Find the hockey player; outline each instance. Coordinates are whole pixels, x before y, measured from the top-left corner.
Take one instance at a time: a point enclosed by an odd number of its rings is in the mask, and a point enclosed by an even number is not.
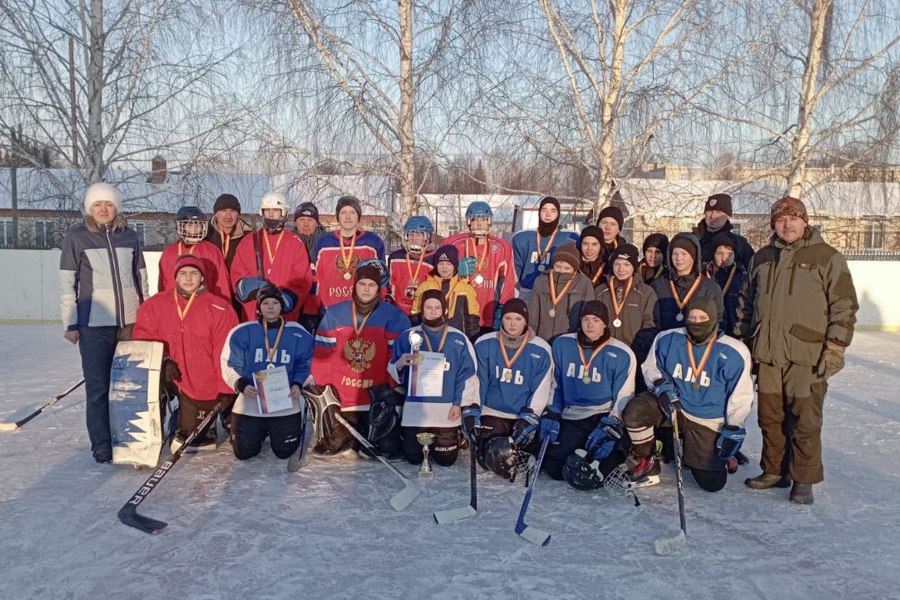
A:
[[[668,249],[668,277],[661,277],[654,279],[651,285],[658,298],[658,309],[655,315],[657,319],[657,329],[662,331],[670,329],[683,327],[687,316],[686,306],[693,297],[712,297],[716,303],[717,315],[723,315],[724,309],[721,291],[715,282],[702,275],[699,262],[700,254],[700,243],[692,233],[679,233],[673,237]]]
[[[568,483],[583,489],[599,487],[600,477],[588,477],[595,485],[587,485],[583,478],[571,475],[582,473],[577,467],[582,461],[589,465],[594,458],[586,458],[586,452],[569,460],[575,451],[586,448],[586,443],[594,431],[610,424],[621,423],[621,409],[634,393],[634,383],[637,364],[634,355],[627,345],[611,336],[610,317],[605,304],[593,299],[582,306],[579,330],[575,333],[558,336],[552,346],[554,377],[553,399],[541,419],[541,440],[549,437],[550,443],[543,465],[549,475],[556,480],[563,479],[565,463],[570,461]],[[624,441],[616,440],[617,450],[604,457],[600,471],[605,475],[626,459]]]
[[[539,221],[537,230],[520,231],[513,235],[511,243],[513,251],[519,288],[519,297],[528,302],[530,294],[538,277],[551,269],[551,258],[556,248],[569,243],[578,243],[580,237],[575,232],[563,232],[559,226],[561,213],[559,201],[550,195],[541,199],[539,206]]]
[[[462,411],[464,433],[468,437],[481,465],[501,476],[514,478],[516,463],[521,459],[528,459],[524,454],[535,454],[538,445],[537,434],[539,419],[551,397],[552,365],[551,348],[528,327],[528,308],[520,298],[508,300],[503,306],[500,331],[486,334],[475,343],[479,397],[477,402],[463,406]]]
[[[176,451],[193,430],[219,402],[227,398],[230,402],[232,390],[223,379],[220,358],[228,333],[239,323],[230,302],[209,292],[205,284],[207,264],[198,255],[184,254],[177,258],[173,267],[173,289],[157,293],[139,307],[133,339],[163,342],[169,362],[166,368],[167,377],[176,379],[165,383],[176,385],[179,402],[177,432],[173,440],[172,451]],[[209,425],[196,439],[193,445],[200,447],[214,445],[215,438]]]
[[[494,212],[486,202],[477,201],[471,203],[467,209],[465,215],[470,232],[458,234],[447,238],[444,243],[454,245],[460,254],[459,275],[467,278],[474,288],[481,311],[480,325],[482,334],[491,331],[500,325],[495,323],[495,317],[499,314],[498,300],[501,305],[515,296],[516,277],[512,249],[508,242],[490,234]]]
[[[214,244],[222,253],[229,272],[239,243],[244,236],[252,231],[251,225],[240,218],[241,208],[239,201],[234,195],[228,193],[219,195],[214,204],[213,215],[210,219],[207,234],[207,240]]]
[[[599,214],[597,225],[601,230],[603,235],[602,245],[603,249],[602,257],[605,264],[608,264],[609,255],[616,247],[627,242],[620,234],[624,227],[624,216],[621,210],[617,207],[611,205],[602,209]]]
[[[158,292],[165,292],[175,288],[176,283],[174,270],[177,259],[183,255],[196,255],[204,264],[204,287],[211,293],[231,302],[232,295],[229,274],[222,252],[212,243],[206,240],[208,229],[208,222],[202,211],[197,206],[184,206],[177,211],[175,219],[179,241],[164,248],[159,263]]]
[[[401,333],[410,327],[409,319],[396,307],[381,300],[381,289],[386,282],[386,266],[374,260],[361,262],[356,268],[351,299],[331,306],[326,309],[315,338],[315,352],[312,370],[316,386],[331,385],[338,392],[344,417],[362,433],[369,429],[368,414],[370,400],[367,389],[389,384],[390,378],[387,368],[394,342]],[[315,450],[319,454],[336,454],[349,448],[352,438],[343,428],[337,428],[333,437],[323,439]],[[358,451],[359,447],[354,439],[353,448]]]
[[[317,293],[323,310],[338,303],[349,300],[353,296],[354,286],[353,277],[357,266],[361,261],[375,259],[383,263],[385,259],[384,241],[376,234],[365,230],[359,227],[362,211],[361,205],[358,199],[352,196],[342,196],[336,204],[336,215],[339,228],[320,237],[313,254],[314,267],[317,284]],[[383,297],[387,290],[382,290]]]
[[[712,493],[723,488],[727,479],[726,463],[736,455],[746,434],[743,424],[750,411],[753,398],[750,353],[743,343],[719,331],[719,315],[715,299],[708,296],[695,296],[687,306],[687,327],[662,331],[654,340],[649,356],[641,368],[649,390],[637,395],[623,408],[623,421],[633,444],[638,463],[628,472],[634,481],[648,474],[658,473],[660,467],[652,453],[654,446],[654,427],[667,422],[675,410],[683,440],[683,465],[692,471],[698,486]]]
[[[325,229],[320,223],[318,209],[312,202],[304,202],[298,206],[294,213],[294,221],[298,237],[303,241],[308,253],[312,266],[314,253],[319,240],[325,233]],[[320,302],[317,293],[318,287],[313,273],[313,282],[310,292],[302,306],[299,321],[310,333],[314,333],[321,318]]]
[[[666,258],[668,254],[669,239],[664,233],[652,233],[645,238],[642,247],[643,257],[639,265],[641,277],[646,284],[650,285],[653,280],[667,275]]]
[[[457,274],[458,264],[458,252],[455,246],[447,245],[438,249],[430,258],[435,270],[418,288],[411,313],[411,319],[415,324],[420,320],[422,299],[428,290],[439,290],[444,294],[447,321],[450,326],[463,331],[470,340],[477,339],[480,332],[480,311],[474,288],[466,278],[462,278]]]
[[[603,283],[606,270],[605,254],[603,250],[603,231],[598,227],[594,225],[588,225],[581,231],[579,245],[579,250],[581,257],[580,272],[590,279],[592,284],[595,288]]]
[[[580,257],[576,247],[571,243],[557,248],[552,259],[553,270],[538,278],[528,304],[529,324],[538,336],[549,342],[557,335],[577,331],[582,304],[595,298],[595,291],[589,279],[579,271]]]
[[[462,332],[450,326],[445,319],[446,305],[444,294],[439,290],[434,289],[424,292],[422,300],[422,324],[408,329],[394,343],[393,356],[387,370],[398,384],[404,384],[408,390],[402,416],[403,454],[411,464],[421,464],[424,450],[415,437],[420,433],[431,433],[435,435],[431,456],[438,465],[451,466],[457,460],[461,406],[473,404],[478,401],[478,381],[475,375],[475,356],[473,346]],[[423,377],[438,377],[443,380],[430,392],[419,389],[422,382],[415,377],[420,359],[424,351],[437,354],[442,360],[443,370]]]
[[[428,259],[428,253],[434,228],[430,220],[426,216],[416,215],[409,218],[403,227],[403,247],[391,253],[388,259],[388,267],[390,278],[387,297],[409,317],[411,313],[417,288],[431,274],[432,266]]]
[[[309,377],[314,345],[313,337],[299,324],[286,321],[283,315],[288,312],[289,304],[281,291],[271,284],[259,289],[257,305],[258,320],[242,323],[231,330],[221,355],[222,374],[229,386],[239,394],[233,408],[230,437],[235,457],[241,461],[260,454],[264,438],[269,437],[272,450],[276,457],[283,459],[290,457],[299,447],[303,422],[299,403],[302,386]],[[270,411],[257,386],[260,375],[284,367],[290,389],[291,406]]]
[[[740,299],[740,292],[744,281],[747,277],[747,271],[743,264],[736,262],[733,237],[725,235],[719,235],[713,241],[715,247],[713,259],[707,266],[706,275],[717,283],[723,294],[724,312],[724,317],[722,321],[723,329],[727,332],[733,332],[737,319],[737,311]]]
[[[256,290],[266,283],[270,283],[293,296],[291,310],[284,315],[285,320],[297,322],[301,308],[312,286],[312,274],[306,249],[300,239],[285,232],[284,225],[288,212],[286,199],[282,193],[270,192],[263,196],[260,202],[260,214],[263,219],[263,228],[254,235],[245,236],[240,243],[231,268],[231,277],[238,299],[242,301],[245,321],[255,320],[256,310]],[[259,264],[262,268],[262,273],[258,269]]]
[[[624,244],[613,250],[610,256],[609,275],[597,290],[597,297],[607,308],[611,317],[611,334],[614,338],[623,342],[635,353],[639,364],[643,362],[657,333],[654,315],[657,303],[657,297],[653,289],[642,281],[638,275],[638,252],[636,247],[630,244]]]

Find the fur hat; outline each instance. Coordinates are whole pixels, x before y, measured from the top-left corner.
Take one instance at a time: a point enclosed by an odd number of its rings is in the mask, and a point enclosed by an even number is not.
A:
[[[98,202],[105,201],[112,202],[115,207],[117,215],[121,210],[121,206],[122,200],[120,192],[111,184],[101,182],[92,184],[86,189],[84,201],[84,214],[89,216],[92,205]]]
[[[808,225],[808,216],[806,208],[802,201],[793,197],[785,196],[774,203],[771,208],[770,219],[770,227],[774,230],[775,223],[779,217],[786,216],[794,216],[800,218]]]

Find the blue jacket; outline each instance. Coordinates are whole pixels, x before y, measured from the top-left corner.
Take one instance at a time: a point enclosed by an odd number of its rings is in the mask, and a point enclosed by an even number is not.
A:
[[[479,402],[481,406],[482,414],[513,419],[525,408],[529,408],[540,415],[549,402],[552,391],[552,360],[550,347],[544,340],[535,336],[533,330],[529,329],[526,347],[508,372],[504,373],[507,367],[501,354],[499,332],[488,333],[479,338],[474,345],[477,362],[477,372],[479,384]],[[513,352],[508,357],[512,359]]]
[[[626,344],[612,337],[589,365],[590,383],[583,383],[584,369],[578,349],[577,332],[558,336],[554,341],[552,347],[554,370],[554,389],[553,400],[547,409],[569,420],[577,420],[603,413],[610,413],[621,418],[621,410],[626,402],[633,396],[635,387],[636,358]],[[582,348],[585,359],[589,359],[594,350]]]

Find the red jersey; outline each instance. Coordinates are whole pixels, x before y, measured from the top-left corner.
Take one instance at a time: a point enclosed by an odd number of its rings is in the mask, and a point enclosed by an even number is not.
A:
[[[262,277],[278,287],[289,289],[297,298],[297,303],[293,310],[283,315],[287,321],[297,321],[302,307],[310,291],[313,279],[306,247],[298,237],[283,229],[274,234],[262,229],[256,233],[262,265]],[[256,277],[258,274],[253,234],[243,236],[236,251],[231,270],[231,279],[235,287],[242,277]],[[256,303],[254,299],[243,303],[245,321],[256,320]]]
[[[174,268],[176,259],[183,254],[190,254],[196,256],[202,261],[204,268],[204,284],[209,291],[222,298],[230,301],[232,296],[229,273],[221,250],[209,241],[203,240],[194,245],[184,245],[181,241],[169,245],[163,250],[159,263],[159,271],[158,292],[168,291],[176,288]]]
[[[432,266],[428,261],[429,254],[424,253],[418,258],[411,258],[406,250],[400,249],[391,253],[388,259],[388,267],[390,278],[388,294],[393,300],[395,305],[399,308],[408,316],[410,316],[416,291],[419,285],[427,279],[433,270]]]
[[[475,257],[476,271],[468,279],[475,291],[476,297],[481,308],[480,323],[482,327],[493,328],[496,303],[496,286],[500,276],[506,276],[500,294],[501,305],[515,296],[516,277],[512,247],[509,242],[492,235],[488,236],[486,243],[478,243],[478,238],[468,233],[461,233],[446,238],[443,243],[453,245],[458,249],[460,261],[468,257]]]
[[[191,398],[198,400],[215,400],[218,394],[235,393],[222,378],[221,365],[221,354],[229,332],[239,323],[230,302],[206,291],[195,294],[192,299],[188,300],[174,290],[158,293],[139,306],[133,333],[134,340],[161,341],[165,347],[166,354],[172,358],[181,372],[181,380],[174,383]]]
[[[343,239],[338,231],[329,232],[322,236],[316,243],[314,272],[317,283],[317,292],[322,308],[326,309],[335,304],[348,300],[352,297],[355,271],[357,264],[362,260],[377,258],[384,262],[384,243],[377,234],[360,229],[349,242]],[[382,289],[382,298],[386,294],[386,290]]]

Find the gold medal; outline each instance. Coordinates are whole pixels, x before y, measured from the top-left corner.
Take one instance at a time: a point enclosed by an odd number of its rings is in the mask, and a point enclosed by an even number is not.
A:
[[[700,387],[700,386],[699,382],[695,381],[692,384],[692,389],[695,391],[699,391]]]

